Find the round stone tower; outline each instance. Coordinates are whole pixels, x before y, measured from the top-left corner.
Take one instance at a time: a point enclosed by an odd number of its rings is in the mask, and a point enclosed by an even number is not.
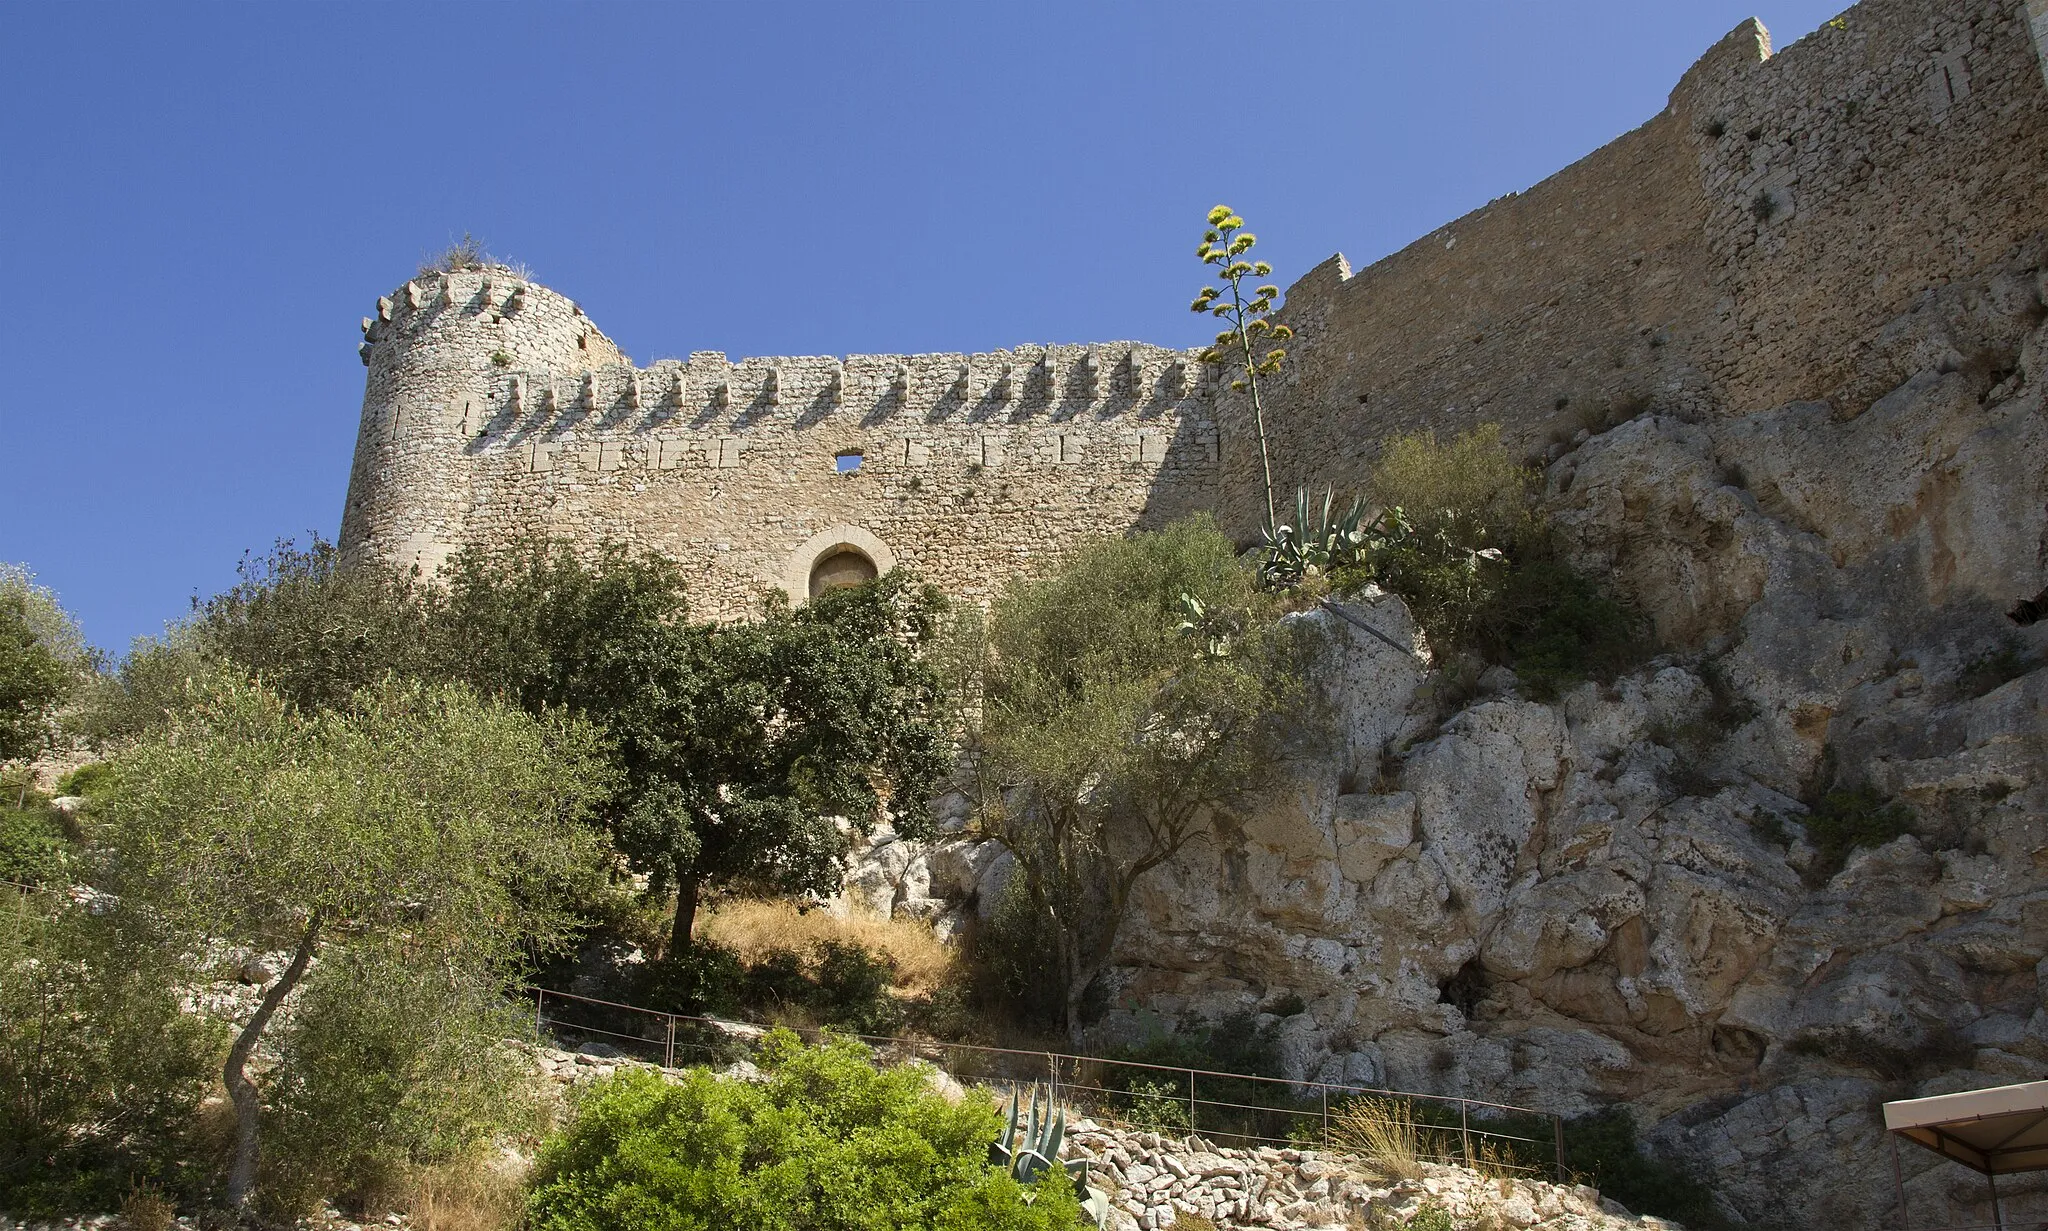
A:
[[[556,393],[553,376],[540,377],[541,388],[529,388],[535,373],[559,374],[571,388],[589,369],[623,362],[617,347],[590,323],[575,303],[501,266],[421,274],[378,301],[376,316],[364,318],[361,354],[369,372],[339,544],[345,560],[375,559],[432,572],[464,541],[479,440],[497,421]]]

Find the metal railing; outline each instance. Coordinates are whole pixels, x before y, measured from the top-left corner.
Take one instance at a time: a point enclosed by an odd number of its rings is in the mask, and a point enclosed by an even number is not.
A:
[[[1355,1152],[1334,1132],[1357,1100],[1372,1099],[1412,1120],[1417,1160],[1568,1179],[1560,1115],[1482,1100],[1095,1057],[883,1036],[853,1035],[885,1062],[922,1061],[963,1083],[1010,1090],[1038,1081],[1048,1082],[1062,1102],[1099,1121],[1176,1136],[1196,1135],[1227,1144]],[[723,1066],[749,1057],[769,1027],[707,1016],[679,1014],[548,989],[533,988],[535,1042],[576,1046],[594,1041],[607,1043],[619,1053],[672,1068],[700,1064]],[[826,1030],[792,1027],[807,1042],[816,1042]]]

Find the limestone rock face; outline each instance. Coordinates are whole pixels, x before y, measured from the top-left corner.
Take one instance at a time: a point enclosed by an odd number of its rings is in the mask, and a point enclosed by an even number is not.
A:
[[[2048,582],[2048,337],[2038,257],[2021,253],[2010,268],[1923,296],[1858,362],[1874,399],[1862,407],[1804,403],[1698,423],[1645,415],[1586,440],[1547,468],[1547,506],[1583,570],[1609,579],[1650,617],[1667,654],[1616,681],[1584,684],[1546,705],[1495,679],[1485,697],[1440,722],[1426,663],[1322,609],[1299,617],[1323,628],[1332,751],[1295,767],[1287,784],[1139,883],[1097,1037],[1132,1037],[1180,1019],[1260,1014],[1293,1078],[1470,1095],[1573,1114],[1625,1102],[1661,1151],[1702,1171],[1738,1220],[1766,1226],[1879,1226],[1893,1191],[1876,1108],[1885,1099],[2048,1077],[2048,623],[2021,622]],[[1855,786],[1911,808],[1910,832],[1833,854],[1808,804]],[[1973,1178],[1912,1150],[1903,1157],[1915,1216],[1932,1225],[1990,1220]],[[984,905],[997,855],[955,843],[930,854],[931,894]],[[1345,609],[1404,647],[1417,641],[1400,600],[1375,593]],[[2048,1193],[2013,1180],[2007,1218],[2048,1215]]]

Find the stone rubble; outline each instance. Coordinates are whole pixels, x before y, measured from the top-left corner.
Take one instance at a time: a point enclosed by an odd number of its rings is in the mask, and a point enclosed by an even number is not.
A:
[[[1088,1159],[1092,1184],[1112,1194],[1111,1231],[1156,1231],[1181,1225],[1187,1216],[1206,1218],[1220,1231],[1259,1228],[1269,1231],[1345,1231],[1389,1216],[1404,1226],[1429,1203],[1442,1207],[1459,1227],[1490,1225],[1515,1231],[1602,1231],[1624,1228],[1678,1228],[1678,1224],[1652,1217],[1634,1217],[1587,1186],[1560,1186],[1540,1180],[1492,1178],[1463,1168],[1425,1164],[1418,1179],[1396,1180],[1375,1175],[1358,1160],[1329,1152],[1272,1147],[1230,1148],[1196,1136],[1180,1139],[1083,1120],[1069,1130],[1070,1156]]]

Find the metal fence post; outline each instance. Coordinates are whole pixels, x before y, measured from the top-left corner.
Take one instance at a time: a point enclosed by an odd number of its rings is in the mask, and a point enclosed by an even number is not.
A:
[[[1461,1137],[1465,1163],[1468,1168],[1473,1165],[1473,1154],[1470,1134],[1468,1113],[1469,1107],[1468,1101],[1461,1097],[1459,1101],[1461,1120]]]
[[[542,1044],[542,1025],[544,1001],[546,993],[545,989],[536,989],[536,1010],[534,1031],[536,1047]]]
[[[667,1025],[664,1067],[672,1069],[675,1067],[675,1051],[676,1019],[673,1013],[667,1015]]]
[[[1563,1129],[1563,1118],[1553,1113],[1554,1147],[1554,1167],[1556,1182],[1561,1185],[1566,1182],[1566,1168]]]
[[[1194,1134],[1198,1131],[1197,1120],[1196,1095],[1196,1075],[1194,1069],[1187,1070],[1189,1086],[1189,1134]]]
[[[1329,1102],[1329,1090],[1328,1085],[1320,1086],[1322,1107],[1322,1145],[1327,1149],[1330,1143]]]

